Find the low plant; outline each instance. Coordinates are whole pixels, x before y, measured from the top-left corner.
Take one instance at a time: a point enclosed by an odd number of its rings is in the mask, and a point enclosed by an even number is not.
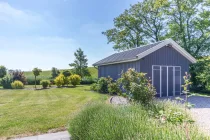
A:
[[[65,76],[62,74],[58,74],[60,75],[56,77],[54,81],[57,87],[60,87],[65,85]]]
[[[122,90],[120,88],[120,84],[117,80],[116,82],[112,82],[108,84],[108,90],[109,94],[112,94],[110,95],[114,94],[121,95],[122,94]]]
[[[142,139],[143,140],[147,139],[150,140],[177,140],[185,138],[185,133],[180,127],[180,126],[166,121],[165,123],[160,123],[159,120],[149,114],[149,108],[144,107],[140,104],[132,104],[128,106],[114,106],[106,104],[98,103],[93,103],[95,104],[90,104],[85,107],[72,121],[71,119],[69,126],[70,126],[69,130],[72,139],[76,139],[89,140],[95,139],[118,140],[128,140],[126,139],[138,140]],[[189,128],[192,133],[189,134],[189,138],[193,140],[202,140],[207,138],[200,133],[195,125],[191,124]],[[174,107],[178,109],[175,105]],[[157,102],[157,106],[159,106]]]
[[[48,80],[42,80],[40,83],[45,90],[48,86],[50,86],[50,81]]]
[[[94,91],[98,91],[98,84],[97,83],[93,83],[92,85],[91,83],[90,90]]]
[[[69,78],[72,85],[75,86],[80,84],[81,78],[79,75],[75,74],[74,74],[69,77]]]
[[[97,79],[95,78],[90,77],[92,76],[86,76],[82,78],[80,84],[86,85],[84,84],[90,84],[97,83]]]
[[[101,77],[98,81],[97,85],[98,83],[98,92],[103,93],[108,93],[108,85],[111,83],[112,79],[113,78],[107,77],[109,78],[103,77]]]
[[[9,75],[4,76],[1,80],[1,85],[2,85],[4,89],[11,89],[11,87],[12,89],[11,84],[13,81],[12,77]]]
[[[16,80],[15,81],[11,83],[12,90],[13,89],[23,89],[24,88],[24,84],[20,81]]]
[[[132,99],[135,99],[133,100],[138,101],[142,103],[143,104],[147,104],[152,101],[156,93],[156,90],[155,89],[150,82],[146,77],[144,73],[138,73],[138,77],[139,81],[138,83],[132,82],[131,81],[131,85],[130,90]]]
[[[137,83],[141,82],[139,80],[139,73],[136,71],[134,71],[136,70],[131,68],[129,69],[125,72],[123,73],[122,71],[121,78],[119,78],[119,81],[121,81],[122,87],[126,92],[128,94],[130,94],[131,88],[131,84],[133,83]]]

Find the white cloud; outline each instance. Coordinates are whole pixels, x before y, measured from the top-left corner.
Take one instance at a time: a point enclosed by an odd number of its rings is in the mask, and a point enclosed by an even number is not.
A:
[[[18,9],[13,7],[7,3],[5,2],[0,2],[0,23],[14,26],[23,27],[23,28],[30,27],[35,27],[39,25],[40,24],[44,24],[45,22],[42,17],[42,16],[36,13],[30,12],[32,11],[22,10]]]

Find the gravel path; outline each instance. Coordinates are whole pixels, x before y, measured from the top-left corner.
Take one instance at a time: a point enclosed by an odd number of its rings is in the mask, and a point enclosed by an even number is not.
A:
[[[190,111],[195,122],[204,132],[206,134],[210,136],[210,97],[198,96],[192,96],[188,98],[188,100],[189,102],[195,105]],[[113,96],[110,101],[113,104],[118,104],[116,105],[124,104],[128,104],[128,100],[126,98],[118,96]],[[175,100],[175,97],[170,97],[166,98],[159,98],[161,99],[166,99]],[[185,96],[180,96],[181,98],[185,98]]]
[[[196,105],[191,109],[190,110],[192,116],[195,121],[195,122],[205,133],[206,134],[210,136],[210,97],[198,96],[192,96],[188,98],[188,100],[190,103]],[[176,98],[174,97],[169,97],[168,99],[174,100]],[[185,96],[180,96],[181,98],[185,98]],[[161,99],[165,99],[167,98],[163,98]]]

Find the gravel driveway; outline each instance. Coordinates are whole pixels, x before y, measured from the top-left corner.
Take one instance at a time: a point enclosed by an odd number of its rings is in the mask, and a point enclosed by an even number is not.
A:
[[[193,118],[199,127],[208,135],[210,135],[210,97],[198,96],[192,96],[188,98],[188,100],[189,102],[195,105],[190,111],[192,115]],[[114,96],[111,100],[110,102],[113,104],[127,104],[128,102],[125,98],[117,96]],[[166,98],[159,98],[161,99],[168,99],[175,100],[175,97],[170,97]],[[185,96],[180,96],[181,98],[185,98]]]
[[[194,120],[195,120],[197,124],[206,134],[210,135],[210,97],[198,96],[192,96],[188,98],[188,100],[190,103],[196,105],[191,109],[190,110],[190,111]],[[173,100],[176,98],[174,97],[170,97],[168,98]],[[180,96],[181,98],[185,98],[185,96]],[[164,97],[163,99],[165,99]]]

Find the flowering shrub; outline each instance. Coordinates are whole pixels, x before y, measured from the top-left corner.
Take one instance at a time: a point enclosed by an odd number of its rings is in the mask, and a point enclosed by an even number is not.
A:
[[[65,85],[65,76],[62,74],[60,74],[60,75],[56,77],[54,81],[57,87],[60,87]]]
[[[17,80],[11,83],[12,90],[13,89],[23,89],[24,88],[24,84],[20,81]]]
[[[138,78],[139,73],[135,71],[136,70],[129,68],[131,69],[129,69],[124,73],[121,74],[121,78],[119,78],[119,80],[121,83],[124,90],[128,93],[130,92],[131,88],[131,83],[135,82],[133,83],[139,83],[139,76]]]
[[[156,92],[155,88],[151,85],[149,80],[146,77],[144,73],[139,73],[138,75],[139,83],[132,82],[131,85],[130,91],[132,95],[132,98],[137,101],[141,102],[143,104],[147,104],[153,99],[155,94],[156,94]]]
[[[80,84],[81,78],[79,75],[75,74],[74,74],[69,77],[69,78],[72,85],[75,86]]]
[[[131,99],[135,99],[134,100],[142,103],[143,104],[147,104],[153,99],[156,92],[154,87],[150,84],[150,80],[148,80],[145,73],[139,73],[133,69],[127,69],[129,70],[124,73],[122,73],[121,78],[118,80],[122,82],[121,83],[123,88],[129,96],[127,96]]]
[[[109,94],[116,94],[121,95],[122,93],[121,88],[120,90],[120,85],[119,81],[114,82],[110,83],[108,85],[108,90]]]

